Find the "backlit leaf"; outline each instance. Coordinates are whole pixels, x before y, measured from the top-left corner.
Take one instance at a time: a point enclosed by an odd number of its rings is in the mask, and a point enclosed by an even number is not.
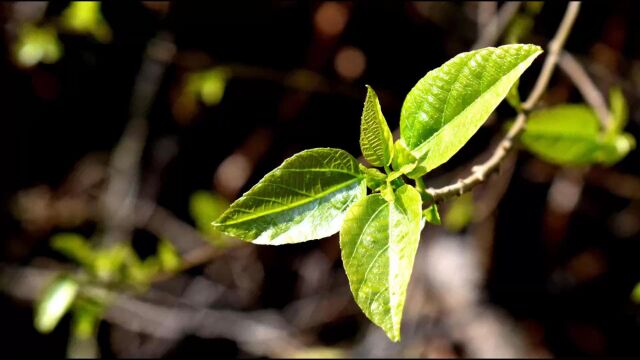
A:
[[[328,148],[318,148],[301,152],[288,159],[280,166],[272,171],[234,203],[230,207],[214,224],[217,229],[229,235],[258,244],[275,245],[300,242],[327,237],[338,231],[347,210],[352,204],[366,195],[366,186],[364,177],[355,158],[343,150]]]
[[[408,175],[414,178],[425,174],[450,159],[475,133],[504,98],[513,85],[534,60],[542,51],[539,46],[515,44],[502,46],[498,48],[486,48],[470,52],[461,53],[440,67],[431,71],[417,83],[407,96],[402,108],[400,122],[401,140],[404,144],[418,160],[418,166]]]
[[[354,299],[369,319],[382,328],[391,340],[400,341],[400,328],[406,293],[420,237],[421,223],[421,199],[419,193],[411,185],[404,185],[395,192],[394,202],[389,202],[379,194],[372,194],[354,204],[348,211],[340,232],[340,243],[343,262]]]
[[[74,233],[57,233],[51,239],[51,247],[71,259],[86,267],[92,267],[96,257],[94,251],[86,238],[80,234]]]
[[[434,203],[422,212],[427,222],[435,225],[439,225],[441,224],[441,220],[437,205]]]
[[[623,157],[636,145],[632,136],[628,134],[615,134],[609,137],[602,134],[599,129],[600,125],[596,113],[589,107],[582,104],[567,104],[536,111],[530,114],[526,128],[520,139],[522,144],[531,152],[548,162],[560,165],[570,165],[577,166],[597,163],[612,164],[618,161]]]
[[[58,278],[51,284],[47,287],[42,297],[38,303],[35,310],[34,326],[40,332],[45,334],[51,332],[56,326],[60,320],[69,309],[75,298],[79,289],[78,283],[74,280],[65,276]]]
[[[361,121],[360,146],[364,156],[373,166],[382,167],[390,164],[393,154],[394,146],[391,132],[381,110],[380,104],[377,96],[375,92],[371,87],[367,85],[367,94],[363,110]]]

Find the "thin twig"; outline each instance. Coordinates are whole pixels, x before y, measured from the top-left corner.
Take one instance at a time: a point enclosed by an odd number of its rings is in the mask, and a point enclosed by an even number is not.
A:
[[[513,146],[515,140],[525,128],[527,117],[527,113],[535,106],[546,89],[555,67],[558,61],[559,55],[579,11],[580,6],[580,2],[573,1],[568,4],[567,9],[560,25],[554,37],[549,44],[547,57],[532,91],[527,99],[522,105],[522,110],[519,112],[513,125],[488,160],[484,163],[473,167],[471,175],[464,179],[460,179],[456,184],[449,185],[438,189],[430,188],[425,190],[433,199],[433,201],[439,201],[463,194],[482,182],[492,173],[498,170],[499,166]]]
[[[165,71],[168,65],[172,60],[176,50],[169,33],[161,33],[148,44],[143,62],[134,86],[130,111],[131,118],[117,146],[113,151],[108,170],[108,181],[101,198],[103,223],[105,227],[102,242],[104,246],[125,240],[130,236],[135,226],[135,205],[139,190],[140,168],[140,163],[147,137],[148,126],[147,117]]]
[[[583,97],[586,101],[594,110],[597,114],[603,128],[608,129],[610,122],[610,111],[604,97],[587,73],[584,68],[570,53],[565,50],[563,50],[560,55],[558,63],[559,67],[568,75]]]
[[[472,50],[486,47],[496,43],[500,35],[502,34],[506,27],[517,12],[521,4],[520,0],[512,2],[506,2],[500,9],[497,14],[486,26],[476,42],[472,46]]]

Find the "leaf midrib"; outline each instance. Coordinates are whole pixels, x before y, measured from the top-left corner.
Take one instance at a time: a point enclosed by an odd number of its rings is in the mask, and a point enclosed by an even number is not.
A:
[[[342,188],[348,187],[351,184],[362,180],[362,177],[357,177],[353,179],[346,182],[341,183],[311,197],[301,200],[292,203],[287,206],[279,208],[275,208],[250,216],[245,217],[232,221],[221,223],[215,223],[215,225],[220,226],[227,226],[241,223],[265,216],[270,215],[274,213],[285,211],[293,208],[299,206],[318,200]],[[232,210],[238,210],[236,209],[229,209]]]

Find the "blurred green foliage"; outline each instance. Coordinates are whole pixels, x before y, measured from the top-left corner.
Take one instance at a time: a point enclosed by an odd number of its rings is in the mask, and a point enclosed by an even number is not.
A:
[[[58,37],[56,29],[52,25],[37,26],[30,23],[26,23],[19,26],[13,53],[15,62],[20,66],[25,67],[31,67],[41,63],[52,64],[59,60],[63,53],[63,47]]]
[[[45,334],[50,332],[56,327],[60,320],[69,309],[78,294],[79,284],[73,279],[64,275],[57,278],[46,288],[39,301],[35,309],[34,326],[40,332]]]
[[[190,198],[189,204],[189,208],[191,216],[194,220],[196,228],[202,234],[213,244],[217,246],[224,246],[229,245],[228,239],[224,236],[211,225],[213,219],[217,219],[229,206],[229,202],[218,194],[203,190],[200,190],[193,193]]]
[[[472,193],[466,193],[451,201],[449,208],[444,217],[443,226],[450,231],[455,232],[461,231],[470,223],[473,218],[474,208]]]
[[[110,27],[103,17],[100,10],[101,3],[97,1],[72,1],[69,5],[63,12],[60,19],[61,28],[67,31],[80,34],[92,35],[98,41],[105,43],[111,41],[112,33]]]

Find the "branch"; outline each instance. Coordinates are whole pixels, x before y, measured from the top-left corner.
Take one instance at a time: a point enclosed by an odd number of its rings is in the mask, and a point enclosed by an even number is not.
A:
[[[503,32],[506,27],[517,12],[521,4],[520,1],[506,2],[500,9],[498,13],[484,28],[485,29],[481,34],[476,42],[472,46],[471,50],[487,47],[497,42],[498,38]]]
[[[610,111],[602,93],[598,89],[585,70],[579,62],[567,51],[562,51],[560,55],[558,64],[561,69],[568,75],[583,97],[596,112],[603,128],[607,129],[609,126]]]
[[[434,202],[440,201],[446,199],[466,193],[479,183],[483,182],[488,175],[498,170],[500,163],[504,160],[508,153],[513,147],[514,140],[524,131],[527,119],[527,115],[537,103],[547,87],[564,45],[579,11],[580,6],[580,2],[572,1],[568,5],[561,23],[554,37],[549,44],[547,57],[533,89],[526,101],[522,104],[522,108],[519,112],[513,125],[488,160],[484,163],[473,167],[471,175],[464,179],[460,179],[457,183],[440,188],[429,188],[424,191],[432,197]]]

